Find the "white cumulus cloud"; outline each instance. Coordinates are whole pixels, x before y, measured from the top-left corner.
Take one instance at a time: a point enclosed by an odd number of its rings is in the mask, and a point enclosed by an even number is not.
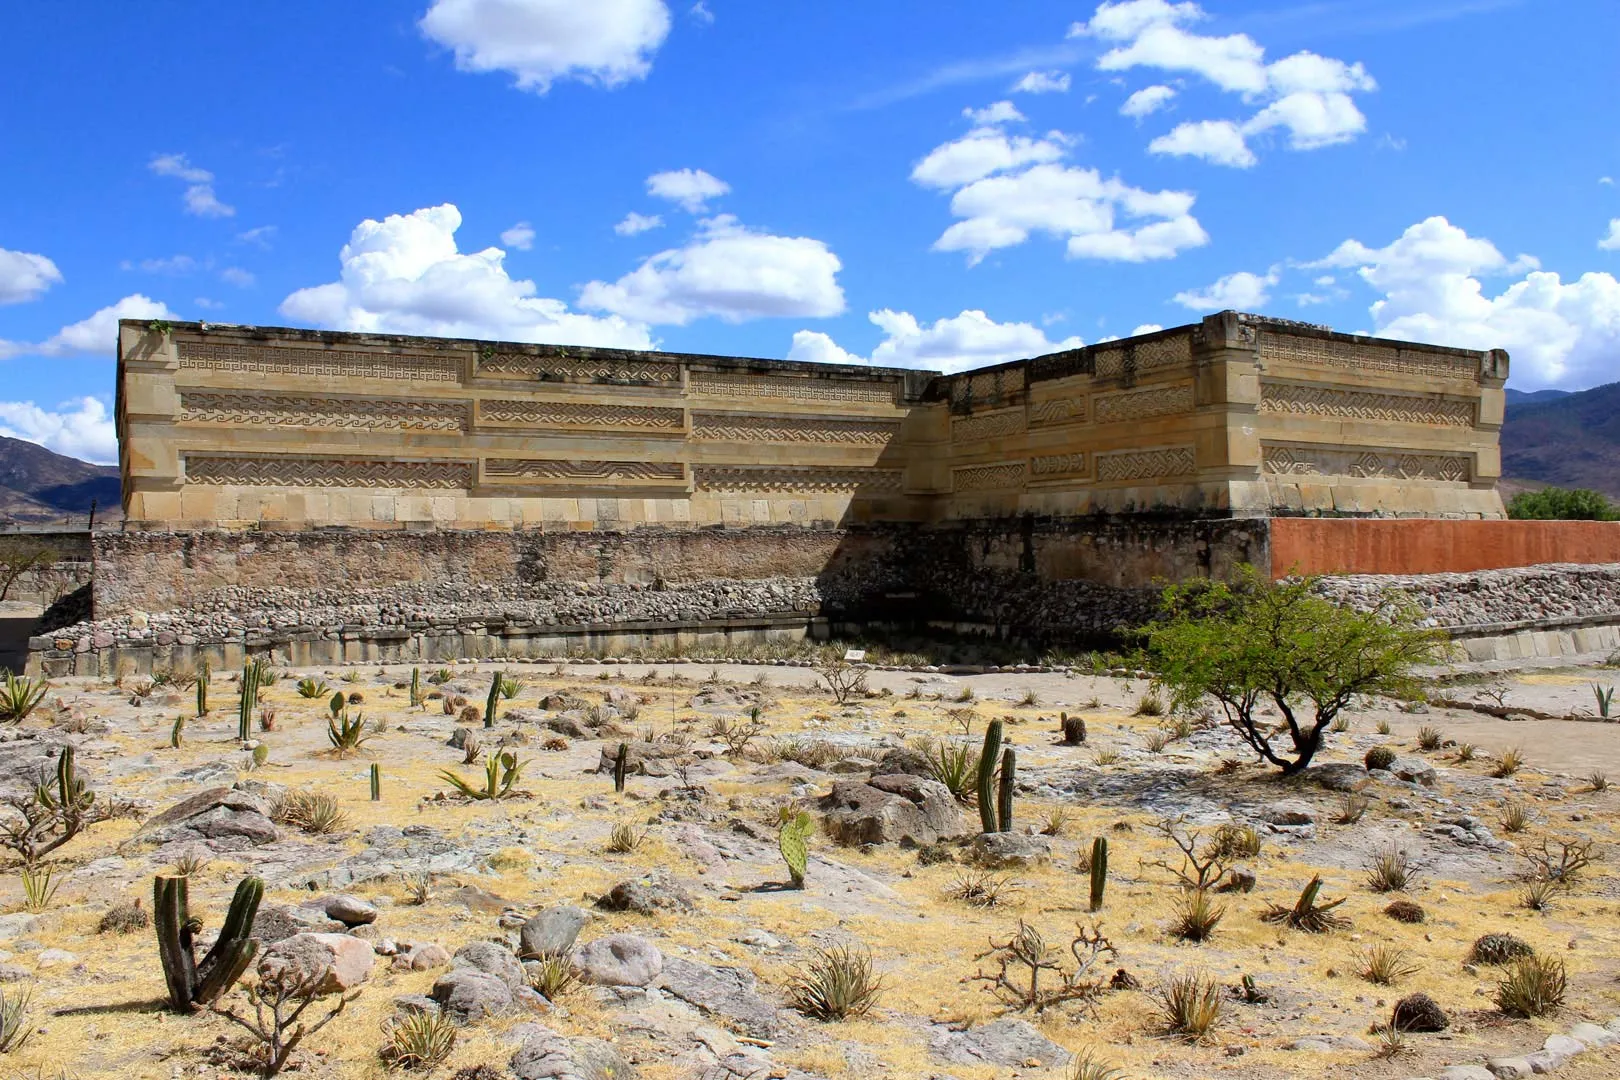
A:
[[[210,171],[193,166],[184,154],[160,154],[154,156],[148,164],[148,169],[156,175],[178,179],[187,184],[182,200],[187,212],[201,217],[227,217],[235,215],[235,209],[219,200],[213,186],[214,176]]]
[[[824,333],[802,330],[794,335],[789,360],[842,363],[869,363],[879,366],[914,368],[952,372],[1079,347],[1084,343],[1076,336],[1053,343],[1040,328],[1025,322],[998,323],[981,310],[965,310],[955,317],[938,319],[926,326],[910,313],[885,309],[868,313],[869,320],[884,332],[884,338],[867,359],[846,351]]]
[[[1071,77],[1068,72],[1056,71],[1031,71],[1023,76],[1012,88],[1013,92],[1036,94],[1068,92],[1071,86]]]
[[[0,340],[0,360],[24,354],[51,357],[65,357],[85,355],[113,356],[117,346],[117,324],[120,319],[158,319],[175,320],[181,317],[165,305],[142,294],[131,294],[79,321],[65,326],[43,341],[34,343]]]
[[[500,235],[501,242],[511,249],[526,251],[531,250],[536,233],[528,221],[522,221],[503,231]]]
[[[291,319],[328,328],[352,331],[485,338],[542,343],[645,349],[653,347],[646,325],[614,315],[601,318],[571,311],[563,300],[536,297],[533,281],[512,279],[503,267],[504,251],[492,247],[479,252],[461,253],[454,238],[463,220],[457,206],[446,204],[358,224],[340,253],[340,280],[295,291],[280,304],[280,312]]]
[[[0,304],[14,304],[34,300],[54,285],[65,280],[52,260],[42,255],[0,248]]]
[[[1366,131],[1366,120],[1350,95],[1377,89],[1365,67],[1303,50],[1267,65],[1264,48],[1247,34],[1205,36],[1188,28],[1208,17],[1198,3],[1161,0],[1124,0],[1101,3],[1090,21],[1073,25],[1070,36],[1089,36],[1112,44],[1096,63],[1102,71],[1126,71],[1139,68],[1196,75],[1260,108],[1245,121],[1219,120],[1183,126],[1149,144],[1151,152],[1197,156],[1230,167],[1248,167],[1255,163],[1246,139],[1278,129],[1286,133],[1290,148],[1304,151],[1349,141]],[[1150,87],[1128,100],[1127,110],[1139,95],[1156,88]]]
[[[1279,273],[1274,269],[1263,276],[1245,271],[1236,272],[1222,277],[1206,289],[1186,291],[1176,294],[1174,301],[1194,311],[1213,311],[1226,310],[1255,311],[1270,301],[1270,289],[1278,284]]]
[[[56,452],[100,464],[116,463],[117,457],[117,441],[114,422],[105,405],[93,396],[63,402],[54,410],[47,410],[30,401],[0,401],[0,435],[36,443]]]
[[[516,87],[545,94],[555,81],[572,78],[611,89],[648,75],[653,57],[669,33],[671,17],[662,0],[435,0],[418,25],[428,38],[452,50],[458,69],[476,73],[503,71],[514,76]]]
[[[583,287],[580,306],[645,323],[681,325],[709,315],[733,323],[760,317],[824,317],[840,314],[845,308],[844,294],[836,278],[842,263],[824,243],[812,238],[779,236],[747,229],[729,214],[703,220],[695,237],[684,246],[656,253],[615,282],[593,281]]]
[[[1011,101],[1002,100],[980,109],[968,108],[963,109],[963,116],[977,127],[994,126],[1006,123],[1021,122],[1026,119]]]
[[[1609,230],[1607,236],[1599,240],[1598,246],[1601,250],[1610,251],[1620,251],[1620,217],[1609,221]],[[0,284],[0,297],[3,297],[4,289]]]
[[[730,185],[701,169],[684,169],[654,174],[647,179],[647,190],[652,196],[665,199],[676,203],[689,213],[699,213],[703,211],[708,200],[722,196],[730,192]]]
[[[1132,93],[1123,104],[1119,110],[1122,115],[1140,119],[1165,108],[1176,95],[1176,91],[1171,87],[1164,85],[1153,85]]]
[[[994,174],[1044,162],[1054,162],[1062,158],[1066,152],[1064,144],[1055,139],[1011,136],[995,127],[977,127],[961,137],[936,147],[912,168],[911,179],[920,185],[950,190]]]
[[[221,279],[227,283],[240,288],[249,288],[256,284],[256,277],[251,271],[238,267],[227,267],[220,272]]]
[[[1504,348],[1511,352],[1514,385],[1526,389],[1549,386],[1578,388],[1620,380],[1620,281],[1608,273],[1589,272],[1566,284],[1557,273],[1539,270],[1537,260],[1524,255],[1510,261],[1487,239],[1473,236],[1438,215],[1409,227],[1400,237],[1380,249],[1349,239],[1313,266],[1353,268],[1359,277],[1381,295],[1369,308],[1379,336],[1477,349]],[[1492,296],[1481,279],[1489,276],[1518,278]]]
[[[664,223],[661,215],[646,215],[631,211],[623,219],[614,225],[614,232],[621,236],[632,236],[661,227]]]

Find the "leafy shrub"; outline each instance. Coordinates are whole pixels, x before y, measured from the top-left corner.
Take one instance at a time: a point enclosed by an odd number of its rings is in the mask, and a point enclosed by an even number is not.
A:
[[[1510,500],[1506,508],[1509,518],[1525,520],[1587,520],[1610,521],[1620,520],[1620,509],[1602,493],[1588,489],[1570,489],[1549,487],[1538,491],[1519,493]]]

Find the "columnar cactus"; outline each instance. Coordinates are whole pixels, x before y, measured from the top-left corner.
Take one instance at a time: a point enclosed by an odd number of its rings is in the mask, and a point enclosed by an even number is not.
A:
[[[261,669],[258,664],[250,660],[244,666],[241,679],[241,693],[239,705],[239,716],[238,735],[241,742],[248,742],[252,736],[252,720],[257,701]]]
[[[1108,868],[1108,842],[1106,838],[1098,837],[1093,840],[1090,864],[1090,912],[1100,911],[1103,904]]]
[[[801,810],[794,814],[784,813],[779,835],[779,850],[788,868],[793,888],[803,889],[808,859],[808,839],[815,826],[810,814]]]
[[[1012,828],[1013,812],[1013,789],[1016,771],[1016,753],[1014,749],[1008,748],[1003,751],[999,782],[998,799],[998,832],[1010,832]]]
[[[616,753],[613,772],[615,792],[623,794],[628,767],[628,754],[629,748],[627,743],[621,742]]]
[[[259,942],[249,936],[264,892],[264,881],[255,877],[244,878],[237,887],[216,944],[199,963],[194,957],[193,936],[201,925],[188,914],[188,879],[185,875],[157,875],[154,885],[154,913],[159,950],[172,1008],[187,1014],[212,1003],[231,988],[256,955]]]
[[[977,780],[977,796],[983,832],[989,833],[999,831],[997,809],[993,782],[1001,749],[1003,723],[999,720],[992,720],[987,727],[980,759]]]
[[[420,669],[413,667],[411,675],[410,688],[410,706],[414,708],[422,705],[422,698],[420,686]]]
[[[199,719],[207,716],[209,710],[208,703],[208,695],[210,676],[209,666],[205,662],[200,669],[196,689],[196,714]]]
[[[177,716],[171,730],[171,742],[170,744],[172,748],[180,748],[183,743],[183,731],[185,724],[185,717],[183,716]]]
[[[380,765],[373,762],[370,766],[370,797],[371,801],[380,801],[381,797],[381,786]]]
[[[492,683],[487,697],[484,715],[484,727],[493,729],[496,721],[498,704],[500,700],[503,677],[499,671],[492,676]]]

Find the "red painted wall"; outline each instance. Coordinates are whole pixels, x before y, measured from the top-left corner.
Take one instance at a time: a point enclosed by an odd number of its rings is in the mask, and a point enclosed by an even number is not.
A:
[[[1271,522],[1272,575],[1277,578],[1293,573],[1417,574],[1484,570],[1552,563],[1620,563],[1620,522],[1398,519],[1273,518]]]

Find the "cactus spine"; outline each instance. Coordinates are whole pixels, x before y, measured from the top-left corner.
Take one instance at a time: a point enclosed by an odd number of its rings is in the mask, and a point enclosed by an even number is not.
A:
[[[981,817],[982,831],[987,833],[998,831],[997,808],[993,783],[1001,748],[1003,725],[1001,720],[992,720],[987,727],[979,763],[977,781],[977,799]]]
[[[201,926],[188,912],[188,878],[183,875],[157,875],[154,884],[154,914],[161,960],[172,1006],[176,1011],[190,1013],[213,1002],[228,990],[248,967],[258,950],[258,941],[249,936],[264,892],[264,881],[255,877],[244,878],[237,887],[216,944],[199,963],[195,958],[192,936]]]
[[[1090,864],[1090,912],[1098,912],[1102,907],[1106,885],[1108,868],[1108,842],[1106,838],[1098,837],[1093,840]]]
[[[256,662],[248,661],[244,666],[241,679],[241,693],[239,705],[239,715],[238,736],[240,741],[246,742],[251,739],[253,711],[256,707],[260,676],[260,667]]]
[[[813,818],[802,809],[795,814],[784,809],[782,822],[779,834],[779,850],[788,868],[792,885],[797,889],[803,889],[808,859],[808,839],[814,827]]]
[[[1009,747],[1003,751],[998,793],[998,832],[1010,832],[1012,828],[1013,810],[1013,787],[1016,770],[1016,751]]]
[[[380,801],[381,797],[381,784],[380,765],[376,763],[372,763],[370,767],[370,797],[371,801]]]
[[[420,669],[413,667],[411,675],[410,688],[410,704],[412,708],[422,706],[422,699],[420,685]]]
[[[628,743],[620,742],[615,759],[613,772],[615,792],[623,794],[628,767]]]
[[[196,690],[196,714],[199,719],[207,716],[209,710],[208,705],[208,693],[210,677],[209,667],[205,661],[199,672]]]
[[[500,700],[503,677],[500,672],[495,672],[492,678],[492,683],[487,698],[484,719],[484,726],[489,729],[495,726],[498,704]]]

